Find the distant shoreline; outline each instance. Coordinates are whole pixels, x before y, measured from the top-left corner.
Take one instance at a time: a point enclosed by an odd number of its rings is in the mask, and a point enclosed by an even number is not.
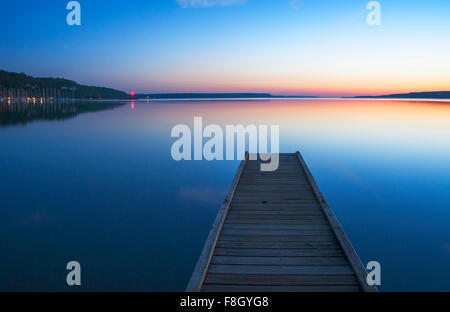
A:
[[[22,73],[16,73],[0,70],[0,100],[10,99],[18,101],[29,99],[60,100],[85,100],[89,101],[100,100],[139,100],[143,99],[156,100],[196,100],[207,99],[211,100],[240,99],[343,99],[419,99],[450,100],[450,91],[415,92],[372,96],[368,95],[345,97],[325,97],[310,95],[274,95],[270,93],[244,92],[238,93],[228,93],[220,92],[206,93],[198,92],[162,93],[128,93],[110,88],[81,85],[74,81],[61,78],[35,78]]]
[[[246,101],[278,100],[333,100],[382,100],[407,101],[423,101],[446,102],[450,102],[450,97],[449,99],[427,98],[359,98],[337,97],[290,97],[287,96],[283,97],[259,98],[177,98],[155,99],[148,99],[153,102],[176,101],[214,101],[218,100],[223,101],[239,101],[237,100]],[[147,99],[138,98],[140,99],[134,99],[134,101],[145,102]]]
[[[142,99],[157,100],[199,100],[203,99],[207,100],[218,99],[222,100],[227,99],[400,99],[398,100],[405,99],[429,100],[433,99],[444,100],[450,100],[450,91],[439,91],[435,92],[418,92],[402,94],[397,94],[374,96],[335,97],[305,96],[301,95],[297,96],[275,95],[268,93],[178,93],[156,94],[136,94],[135,99],[138,100]]]
[[[372,96],[357,96],[351,98],[363,99],[361,98],[370,99],[378,98],[381,99],[450,99],[450,91],[434,91],[430,92],[413,92],[409,93],[393,94],[386,95]]]
[[[68,101],[56,100],[45,101],[43,102],[58,103],[71,103],[75,102],[90,103],[121,102],[130,102],[128,101],[145,102],[149,101],[154,102],[168,102],[172,101],[174,102],[181,101],[228,101],[259,101],[282,100],[309,100],[313,101],[326,100],[376,100],[381,101],[385,100],[400,101],[419,101],[442,102],[450,102],[450,98],[409,98],[365,97],[300,97],[280,96],[282,97],[272,96],[274,97],[258,98],[254,97],[240,98],[231,98],[233,97],[225,98],[170,98],[150,99],[140,98],[118,99],[71,99]],[[33,101],[22,101],[20,99],[12,103],[33,103]],[[5,98],[0,98],[0,103],[6,103],[9,101]]]
[[[273,95],[269,93],[161,93],[159,94],[136,94],[135,97],[137,99],[154,99],[152,100],[161,99],[246,99],[255,98],[259,99],[282,98],[317,98],[317,96],[291,96],[277,95]]]

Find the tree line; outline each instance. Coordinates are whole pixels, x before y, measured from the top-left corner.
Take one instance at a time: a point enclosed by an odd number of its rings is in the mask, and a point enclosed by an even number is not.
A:
[[[131,97],[125,92],[109,88],[81,85],[73,81],[62,78],[35,78],[22,73],[14,73],[0,70],[0,98],[4,99],[8,98],[13,99],[25,99],[29,98],[44,99],[127,99]]]

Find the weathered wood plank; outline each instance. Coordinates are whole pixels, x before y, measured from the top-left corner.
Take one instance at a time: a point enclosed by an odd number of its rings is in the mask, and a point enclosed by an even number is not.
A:
[[[233,285],[212,285],[206,284],[202,289],[203,291],[208,292],[273,292],[356,292],[360,291],[360,286],[255,286]]]
[[[359,283],[354,275],[278,275],[252,275],[230,274],[208,274],[205,279],[205,284],[214,284],[247,285],[262,286],[266,285],[279,286],[326,286],[324,285],[333,286],[359,286]]]
[[[304,199],[300,198],[296,199],[279,199],[271,198],[273,199],[265,198],[243,198],[239,199],[235,199],[234,203],[242,205],[243,204],[272,204],[276,205],[281,204],[299,205],[304,204],[317,204],[317,200],[313,199],[314,198],[308,199]]]
[[[325,220],[307,220],[301,219],[295,220],[289,219],[285,220],[263,219],[255,219],[229,218],[228,220],[227,218],[227,223],[234,224],[253,224],[276,225],[326,225],[329,223]]]
[[[281,257],[321,257],[325,256],[328,257],[337,257],[344,256],[344,253],[339,249],[274,249],[253,249],[249,248],[245,249],[235,248],[216,248],[215,252],[214,254],[218,256],[237,256],[260,257],[266,256]]]
[[[316,216],[323,216],[323,213],[319,211],[294,211],[290,210],[286,211],[279,210],[273,211],[259,211],[231,209],[230,211],[230,215],[234,215],[253,216],[261,216],[265,215],[278,216],[285,215]]]
[[[336,242],[336,238],[333,234],[329,235],[286,235],[233,235],[221,234],[218,241],[250,242]]]
[[[257,212],[272,211],[280,211],[280,212],[284,211],[289,212],[287,211],[304,212],[314,212],[321,211],[316,207],[307,205],[298,207],[269,205],[270,206],[259,205],[261,206],[248,205],[236,206],[238,205],[233,205],[230,210],[237,211],[253,211]]]
[[[277,236],[279,235],[308,236],[326,235],[334,237],[334,233],[328,228],[320,229],[306,229],[302,230],[294,229],[236,229],[230,228],[225,225],[222,231],[222,235],[242,235],[265,236],[269,236],[273,235]]]
[[[245,242],[223,241],[217,241],[217,247],[222,248],[241,248],[248,249],[246,248],[255,249],[313,249],[317,250],[322,249],[342,249],[337,243],[325,242]]]
[[[277,198],[282,197],[288,197],[285,199],[290,199],[290,197],[294,199],[315,199],[314,194],[312,191],[298,191],[300,190],[292,191],[272,191],[262,190],[260,191],[241,191],[237,194],[236,198],[245,197],[257,198],[257,199],[266,197],[267,198],[273,197],[277,199]]]
[[[286,185],[291,186],[295,186],[297,185],[301,187],[310,187],[310,185],[307,181],[305,177],[305,179],[292,178],[272,177],[274,178],[266,177],[244,178],[243,176],[241,181],[242,185],[275,185],[276,182],[276,184],[281,186]]]
[[[277,217],[270,215],[249,215],[235,214],[234,212],[229,214],[229,220],[236,220],[234,219],[241,220],[292,220],[290,221],[296,220],[309,221],[307,220],[316,221],[326,221],[325,217],[320,215],[314,216],[309,215],[289,214],[282,214],[275,216]]]
[[[266,265],[289,266],[336,266],[349,265],[348,260],[344,257],[249,257],[227,256],[213,256],[211,264],[236,265]]]
[[[208,273],[225,274],[257,274],[272,275],[270,274],[279,275],[345,275],[354,274],[352,267],[348,266],[276,266],[272,265],[268,266],[262,265],[255,266],[247,265],[228,265],[210,264]]]
[[[276,189],[270,189],[255,188],[251,189],[239,189],[239,195],[253,196],[264,195],[278,196],[282,195],[308,197],[313,198],[314,194],[312,190],[304,190],[294,189],[290,190]]]
[[[313,189],[307,184],[297,184],[293,185],[292,183],[287,184],[265,183],[259,182],[261,183],[242,183],[238,186],[238,190],[249,190],[254,191],[267,190],[271,191],[284,190],[294,191],[303,190],[313,191]]]
[[[276,174],[283,174],[287,172],[294,172],[301,171],[301,167],[299,166],[292,166],[290,169],[289,167],[283,168],[283,165],[279,165],[279,168],[275,171],[266,171],[264,172],[260,170],[260,165],[262,164],[259,164],[255,166],[250,163],[248,168],[250,169],[246,170],[245,174],[252,174],[264,176],[268,176]]]
[[[236,201],[239,202],[259,202],[257,201],[265,202],[263,201],[270,202],[268,201],[275,202],[277,201],[282,202],[292,202],[296,201],[301,202],[315,202],[314,194],[280,194],[270,193],[264,192],[266,193],[254,194],[246,194],[244,193],[236,196]]]
[[[243,174],[243,177],[250,178],[270,177],[277,178],[295,178],[300,176],[301,178],[304,173],[299,169],[297,170],[292,170],[278,171],[261,173],[256,171],[252,172],[247,172]]]
[[[297,230],[301,231],[312,230],[324,230],[331,231],[328,225],[302,225],[282,224],[278,225],[268,224],[234,224],[226,222],[224,225],[224,229],[231,230],[231,229],[240,230]]]
[[[303,210],[307,209],[316,210],[320,209],[320,206],[316,203],[306,203],[290,204],[292,203],[277,204],[268,202],[266,203],[259,202],[247,203],[241,203],[233,202],[231,206],[232,208],[249,210],[253,209],[257,210],[258,209],[266,209],[270,210],[275,209],[284,209],[299,210]]]

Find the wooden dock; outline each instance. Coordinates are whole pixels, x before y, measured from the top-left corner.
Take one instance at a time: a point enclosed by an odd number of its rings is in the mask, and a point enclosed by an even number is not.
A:
[[[280,154],[280,162],[278,170],[274,172],[260,172],[261,161],[248,160],[248,154],[239,167],[226,198],[218,214],[187,288],[187,292],[304,292],[308,291],[319,292],[329,291],[336,292],[377,291],[376,287],[368,286],[366,280],[367,273],[359,258],[331,209],[326,202],[301,155],[298,151],[296,154]]]

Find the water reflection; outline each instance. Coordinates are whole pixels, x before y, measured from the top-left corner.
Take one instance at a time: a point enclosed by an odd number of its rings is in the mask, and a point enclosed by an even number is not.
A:
[[[0,141],[5,147],[0,156],[0,245],[5,252],[0,256],[0,290],[70,290],[65,283],[65,264],[71,260],[80,260],[87,279],[81,290],[147,291],[184,290],[237,167],[240,162],[216,161],[195,161],[175,162],[170,156],[172,127],[178,124],[192,125],[194,116],[202,116],[206,124],[280,124],[280,151],[285,152],[301,151],[320,187],[364,263],[375,260],[382,264],[382,290],[450,290],[450,226],[450,106],[449,102],[368,100],[278,100],[256,101],[152,101],[148,103],[144,100],[125,103],[80,103],[75,110],[65,106],[65,116],[79,115],[68,123],[40,122],[21,127],[0,127]],[[60,109],[48,107],[49,117],[63,114]],[[117,107],[119,108],[94,114],[78,113]],[[26,117],[30,113],[18,111],[17,115]]]
[[[27,123],[39,120],[64,120],[73,118],[79,114],[97,112],[111,109],[122,106],[126,102],[74,102],[70,101],[62,102],[61,101],[49,102],[23,101],[25,102],[0,102],[0,127],[4,127],[19,124],[25,125]]]

